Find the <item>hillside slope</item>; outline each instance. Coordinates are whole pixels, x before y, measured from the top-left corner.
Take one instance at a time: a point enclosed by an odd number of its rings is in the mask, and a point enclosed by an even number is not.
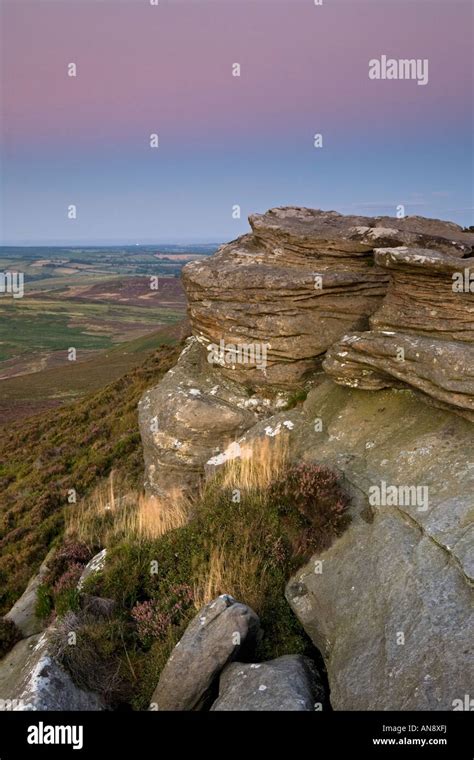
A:
[[[0,448],[0,614],[5,613],[25,588],[32,574],[45,556],[50,545],[62,530],[65,508],[75,508],[68,501],[68,492],[74,488],[78,500],[90,491],[99,479],[117,469],[136,486],[142,479],[142,456],[137,417],[137,403],[144,390],[158,381],[175,364],[182,347],[176,342],[173,346],[162,346],[139,366],[100,390],[64,408],[25,420],[13,422],[4,428]]]

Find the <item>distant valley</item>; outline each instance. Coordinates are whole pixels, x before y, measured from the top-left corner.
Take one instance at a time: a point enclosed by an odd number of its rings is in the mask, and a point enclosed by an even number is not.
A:
[[[0,293],[0,424],[30,415],[75,399],[112,381],[143,360],[143,356],[161,344],[172,342],[181,335],[180,324],[185,316],[186,306],[180,279],[181,268],[187,263],[212,253],[217,246],[147,246],[103,247],[102,248],[0,247],[0,271],[24,273],[25,290],[23,298],[12,298],[9,293]]]

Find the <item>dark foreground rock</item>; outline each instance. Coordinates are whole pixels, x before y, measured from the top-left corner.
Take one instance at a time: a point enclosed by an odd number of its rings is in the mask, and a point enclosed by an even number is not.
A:
[[[313,661],[300,655],[288,655],[266,662],[249,664],[237,662],[228,665],[221,674],[219,685],[219,697],[210,709],[214,711],[308,711],[321,710],[325,699],[325,695],[320,675]]]
[[[159,682],[152,697],[150,709],[159,710],[183,711],[200,709],[204,704],[209,692],[221,670],[232,660],[246,653],[251,654],[259,633],[259,620],[256,614],[248,607],[235,601],[231,596],[223,595],[204,607],[190,623],[183,636],[174,649],[160,676]]]
[[[0,661],[0,703],[4,709],[19,711],[92,711],[103,710],[104,706],[98,696],[78,688],[69,675],[58,663],[52,655],[50,649],[50,636],[48,631],[22,640]]]

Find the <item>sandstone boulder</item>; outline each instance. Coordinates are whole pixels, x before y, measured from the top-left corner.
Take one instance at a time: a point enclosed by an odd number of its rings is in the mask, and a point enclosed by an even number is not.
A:
[[[23,637],[27,637],[40,632],[44,629],[44,621],[36,616],[37,591],[39,586],[43,583],[49,571],[48,563],[54,551],[50,551],[41,565],[37,574],[33,576],[24,592],[5,616],[8,619],[12,620],[20,631]]]
[[[206,461],[211,457],[218,454],[233,440],[256,422],[261,417],[271,413],[279,403],[284,405],[284,399],[277,397],[269,399],[247,392],[240,386],[224,377],[207,362],[196,340],[191,338],[183,352],[176,367],[168,372],[158,385],[145,393],[139,403],[139,422],[144,451],[147,491],[155,495],[162,495],[178,486],[190,490],[196,486],[202,474]]]
[[[313,641],[325,657],[331,692],[331,703],[334,709],[387,710],[413,710],[451,709],[452,701],[469,691],[474,660],[472,644],[474,564],[472,558],[474,528],[471,494],[474,488],[471,423],[451,413],[422,405],[410,390],[383,390],[370,393],[336,386],[328,382],[311,391],[301,411],[292,413],[291,449],[295,457],[322,462],[340,471],[352,493],[352,522],[344,534],[326,551],[316,555],[288,586],[288,600]],[[384,496],[390,486],[395,487],[397,496],[392,502]],[[314,430],[314,419],[322,423],[322,431]]]
[[[186,711],[200,709],[206,699],[220,672],[227,664],[238,656],[246,653],[251,654],[259,633],[259,620],[256,614],[248,607],[235,601],[231,596],[223,595],[205,606],[191,622],[173,651],[161,674],[159,681],[151,700],[151,709],[158,710]]]
[[[270,661],[249,664],[237,662],[228,665],[221,674],[219,685],[219,696],[210,711],[308,711],[321,710],[325,700],[325,694],[321,678],[315,663],[308,658],[300,655],[286,655]]]

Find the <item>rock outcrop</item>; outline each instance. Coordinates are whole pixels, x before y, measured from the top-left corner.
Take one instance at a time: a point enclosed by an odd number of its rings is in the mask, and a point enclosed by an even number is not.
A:
[[[370,390],[393,386],[411,385],[437,404],[452,409],[474,421],[474,258],[463,258],[426,249],[401,247],[375,250],[376,265],[390,272],[391,278],[387,294],[380,306],[370,319],[370,331],[350,333],[329,349],[323,364],[325,371],[341,384]]]
[[[349,710],[451,710],[453,701],[469,693],[472,676],[465,664],[472,661],[472,602],[473,480],[472,451],[474,410],[473,299],[472,275],[474,237],[452,223],[413,217],[404,219],[352,217],[300,208],[281,208],[250,218],[252,233],[220,249],[213,257],[186,266],[184,276],[193,335],[177,367],[140,401],[140,418],[149,489],[157,494],[183,482],[189,486],[243,449],[257,437],[288,435],[291,456],[296,460],[317,461],[341,472],[352,496],[351,523],[345,533],[297,574],[288,585],[286,597],[326,661],[333,708]],[[285,405],[294,390],[303,384],[308,395],[304,403]],[[268,347],[260,367],[250,361],[252,345]],[[191,710],[207,687],[189,697],[178,697]],[[228,694],[234,693],[236,668],[230,666]],[[166,693],[172,693],[169,675]]]
[[[164,668],[152,697],[150,709],[164,711],[168,710],[179,711],[198,710],[203,706],[221,670],[231,661],[246,652],[251,653],[256,643],[259,632],[259,618],[248,606],[238,603],[231,596],[223,595],[206,605],[191,622],[173,652]]]
[[[219,696],[212,706],[210,711],[309,711],[322,710],[325,699],[325,694],[320,675],[313,661],[300,655],[286,655],[270,661],[249,664],[237,662],[228,665],[221,674],[219,684]]]
[[[373,249],[385,246],[416,246],[465,255],[472,244],[458,226],[452,223],[413,217],[404,218],[344,216],[333,211],[327,212],[295,207],[275,208],[262,215],[252,215],[249,219],[253,232],[223,247],[213,256],[187,265],[183,270],[183,281],[189,304],[189,314],[193,332],[205,349],[221,363],[221,374],[254,386],[295,386],[317,367],[317,358],[347,332],[367,329],[369,316],[377,309],[386,291],[389,275],[385,268],[374,264]],[[266,365],[262,368],[247,349],[248,362],[239,361],[238,346],[266,346]],[[212,346],[230,347],[227,353],[209,350]],[[233,346],[237,361],[232,361]]]
[[[457,272],[471,278],[474,236],[453,223],[419,217],[404,218],[345,216],[340,214],[287,206],[250,217],[252,232],[221,248],[214,256],[188,264],[182,271],[193,334],[176,367],[169,371],[160,384],[146,393],[139,404],[140,428],[144,446],[147,491],[161,496],[176,487],[192,489],[196,486],[210,457],[220,457],[225,448],[258,421],[277,412],[300,386],[310,387],[320,381],[323,369],[339,383],[370,390],[386,387],[414,387],[425,401],[453,409],[473,420],[474,410],[473,286],[459,293],[452,278]]]

